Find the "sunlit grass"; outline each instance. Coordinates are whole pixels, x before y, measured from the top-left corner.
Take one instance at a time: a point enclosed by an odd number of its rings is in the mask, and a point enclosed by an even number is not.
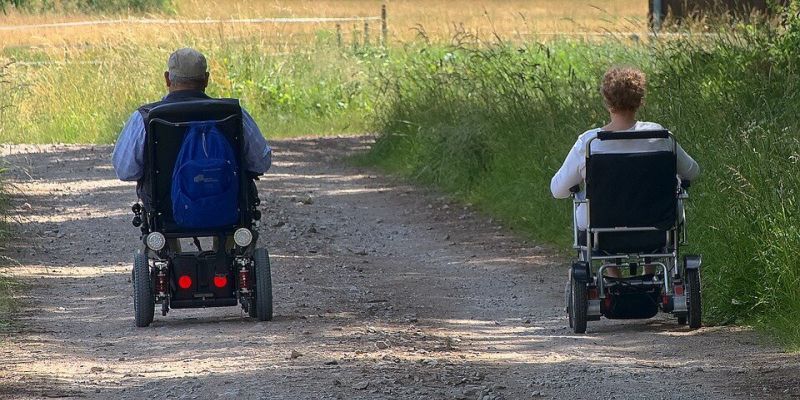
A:
[[[269,138],[326,133],[360,133],[366,130],[367,117],[371,112],[379,76],[375,69],[382,65],[385,55],[379,48],[339,49],[329,35],[320,34],[313,45],[305,47],[303,51],[279,53],[271,52],[269,46],[256,39],[233,42],[196,40],[190,37],[183,37],[180,44],[197,48],[207,55],[211,74],[210,95],[239,98]],[[160,99],[166,93],[163,78],[166,60],[174,47],[150,47],[137,42],[128,42],[111,46],[72,51],[57,57],[41,51],[15,56],[44,62],[44,64],[18,62],[11,65],[10,73],[22,89],[12,94],[13,111],[7,109],[0,121],[0,142],[27,143],[112,143],[126,119],[139,105]]]

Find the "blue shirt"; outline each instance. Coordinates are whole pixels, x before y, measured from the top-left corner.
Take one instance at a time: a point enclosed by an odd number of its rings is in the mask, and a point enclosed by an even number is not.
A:
[[[123,128],[115,145],[112,157],[112,161],[117,177],[124,181],[137,181],[142,177],[144,168],[145,127],[143,119],[139,111],[134,111]],[[259,174],[265,173],[271,166],[272,151],[254,120],[243,108],[244,157],[245,165],[248,171]]]

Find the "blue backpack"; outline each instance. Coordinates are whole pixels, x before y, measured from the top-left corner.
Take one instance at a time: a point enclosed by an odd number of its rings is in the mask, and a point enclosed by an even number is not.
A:
[[[229,142],[213,123],[196,122],[189,125],[173,170],[171,191],[173,215],[175,221],[181,228],[198,229],[209,229],[235,224],[239,217],[238,201],[239,187],[239,171],[234,152]]]

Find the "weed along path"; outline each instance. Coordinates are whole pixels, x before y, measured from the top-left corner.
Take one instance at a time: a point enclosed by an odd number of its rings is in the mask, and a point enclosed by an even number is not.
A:
[[[643,321],[592,322],[586,335],[572,335],[566,327],[562,303],[566,261],[547,247],[525,242],[484,217],[437,195],[341,162],[344,155],[368,147],[369,138],[331,138],[275,141],[275,167],[259,184],[265,218],[261,237],[272,253],[276,320],[266,323],[253,322],[237,308],[174,310],[165,318],[158,315],[150,328],[134,328],[130,270],[138,233],[130,224],[134,185],[115,181],[107,146],[3,146],[3,160],[14,166],[9,178],[23,194],[14,200],[19,232],[6,254],[21,263],[6,270],[24,284],[16,331],[4,333],[0,343],[0,398],[29,399],[56,397],[102,399],[435,399],[619,398],[678,399],[778,398],[800,397],[800,361],[743,328],[713,327],[691,332],[664,317]]]

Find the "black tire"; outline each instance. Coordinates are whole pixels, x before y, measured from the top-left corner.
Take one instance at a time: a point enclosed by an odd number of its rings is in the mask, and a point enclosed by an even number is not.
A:
[[[698,329],[701,325],[702,308],[701,293],[701,284],[699,270],[697,269],[686,269],[687,301],[687,310],[688,324],[691,329]]]
[[[260,321],[271,321],[273,317],[272,292],[271,272],[269,258],[266,248],[257,248],[254,253],[255,277],[256,290],[254,295],[255,297],[251,305],[255,305],[255,316]]]
[[[134,299],[135,323],[137,327],[148,327],[152,322],[154,317],[155,301],[148,260],[145,254],[141,251],[137,251],[134,256],[133,277]]]
[[[572,329],[574,333],[585,333],[587,325],[587,313],[588,303],[587,288],[585,283],[579,283],[572,279],[571,280],[571,298],[569,314]]]
[[[257,313],[255,301],[255,297],[251,294],[250,298],[247,301],[249,302],[248,309],[248,314],[250,318],[257,318]]]
[[[677,317],[677,321],[679,325],[686,325],[687,323],[687,316],[685,315],[678,315]]]

